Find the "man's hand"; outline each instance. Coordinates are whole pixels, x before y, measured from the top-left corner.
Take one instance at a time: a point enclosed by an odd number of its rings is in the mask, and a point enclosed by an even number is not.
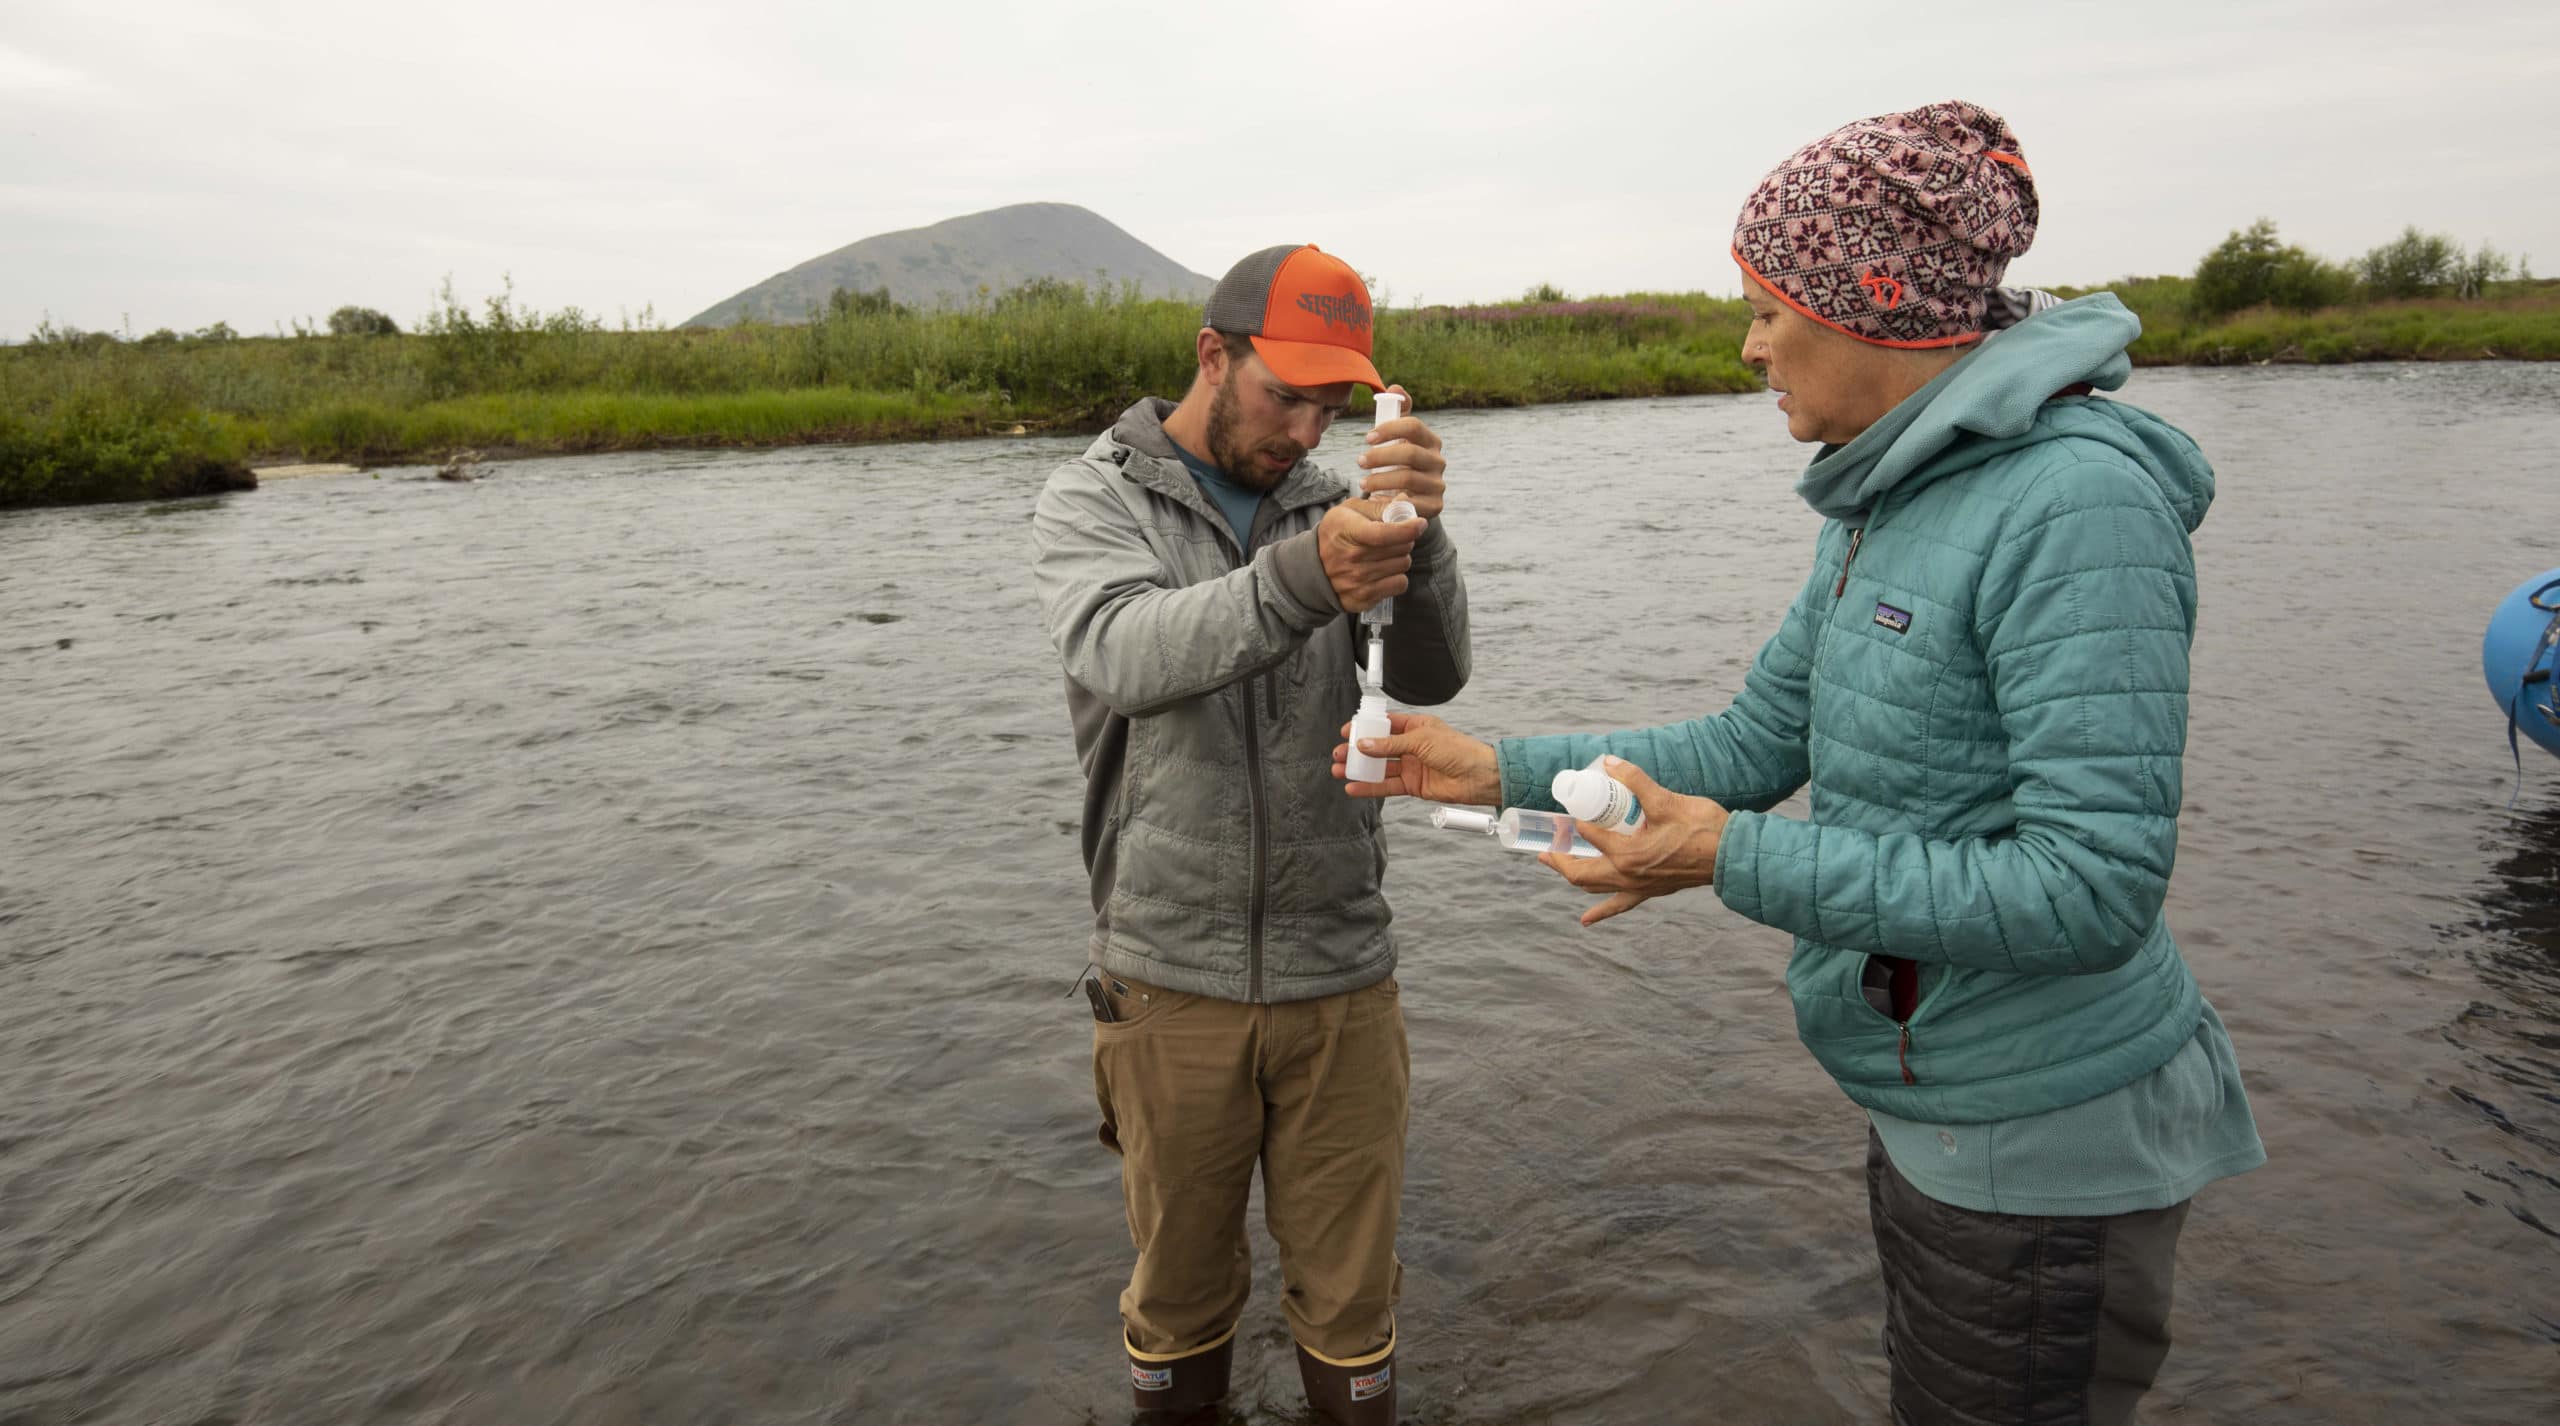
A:
[[[1347,794],[1358,797],[1413,796],[1446,803],[1489,805],[1499,802],[1501,789],[1497,754],[1493,747],[1460,732],[1433,716],[1390,710],[1391,736],[1366,740],[1364,751],[1390,760],[1387,780],[1379,783],[1346,782]],[[1347,742],[1333,749],[1333,774],[1346,778]]]
[[[1581,889],[1610,898],[1584,912],[1579,921],[1587,927],[1631,909],[1649,899],[1713,882],[1722,832],[1730,814],[1713,800],[1668,792],[1632,763],[1612,756],[1604,760],[1603,770],[1633,791],[1644,813],[1641,824],[1630,832],[1610,832],[1578,821],[1577,830],[1603,854],[1597,858],[1580,858],[1557,852],[1542,853],[1539,859]]]
[[[1414,506],[1418,517],[1426,521],[1438,518],[1444,508],[1446,463],[1438,435],[1411,413],[1412,407],[1407,395],[1407,415],[1373,429],[1366,437],[1368,447],[1357,461],[1369,473],[1360,485],[1364,495],[1400,490]],[[1388,387],[1390,393],[1405,395],[1401,385]]]
[[[1425,518],[1389,524],[1377,520],[1381,507],[1377,501],[1343,501],[1326,512],[1315,532],[1324,571],[1344,610],[1357,614],[1407,589],[1412,547],[1427,527]]]

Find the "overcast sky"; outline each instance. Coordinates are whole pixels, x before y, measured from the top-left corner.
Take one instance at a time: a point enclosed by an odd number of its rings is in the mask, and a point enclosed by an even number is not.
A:
[[[0,334],[18,340],[43,317],[89,329],[193,328],[220,319],[247,333],[361,303],[412,323],[446,273],[468,299],[512,276],[521,301],[677,321],[772,273],[859,238],[1023,200],[1078,202],[1203,274],[1270,242],[1315,240],[1383,281],[1391,302],[1507,298],[1540,281],[1583,295],[1642,289],[1735,290],[1726,244],[1737,205],[1760,174],[1798,145],[1850,118],[1961,96],[2007,114],[2041,183],[2045,224],[2013,279],[2069,283],[2188,268],[2229,230],[2263,213],[2315,252],[2351,256],[2413,222],[2560,267],[2560,10],[2548,0],[2153,0],[2149,3],[1618,5],[897,3],[329,4],[0,0]]]

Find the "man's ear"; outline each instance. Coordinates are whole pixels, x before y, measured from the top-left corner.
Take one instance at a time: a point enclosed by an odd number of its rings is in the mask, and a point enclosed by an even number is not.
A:
[[[1228,367],[1228,354],[1223,336],[1211,328],[1203,327],[1196,336],[1196,355],[1199,372],[1206,385],[1213,388],[1221,386],[1226,378]]]

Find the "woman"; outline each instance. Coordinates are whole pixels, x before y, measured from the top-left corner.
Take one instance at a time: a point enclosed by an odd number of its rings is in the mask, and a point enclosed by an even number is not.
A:
[[[2039,214],[2032,176],[2005,121],[1973,104],[1947,103],[1845,125],[1779,164],[1744,204],[1732,246],[1753,314],[1742,357],[1765,376],[1796,440],[1821,446],[1797,489],[1826,522],[1807,581],[1725,712],[1664,728],[1479,742],[1418,714],[1366,749],[1397,760],[1389,781],[1350,792],[1544,808],[1552,774],[1608,754],[1646,813],[1633,833],[1584,829],[1605,856],[1542,860],[1603,900],[1582,917],[1590,925],[1667,894],[1710,885],[1731,909],[1796,936],[1788,978],[1801,1039],[1869,1118],[1868,1199],[1885,1280],[1895,1420],[1915,1423],[2124,1422],[2165,1358],[2176,1239],[2196,1190],[2264,1161],[2229,1041],[2160,916],[2175,851],[2196,588],[2189,538],[2211,499],[2212,473],[2188,437],[2144,412],[2094,395],[2124,384],[2138,321],[2105,293],[2051,307],[1985,340],[2005,264],[2028,247]],[[1767,810],[1810,784],[1810,816],[1798,821]]]

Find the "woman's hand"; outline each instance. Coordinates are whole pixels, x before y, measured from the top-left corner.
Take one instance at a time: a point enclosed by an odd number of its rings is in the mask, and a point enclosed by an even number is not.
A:
[[[1447,803],[1486,805],[1498,803],[1501,791],[1498,758],[1493,746],[1457,731],[1436,717],[1390,710],[1391,736],[1365,740],[1363,751],[1390,760],[1385,782],[1346,782],[1347,794],[1357,797],[1411,796]],[[1344,742],[1333,750],[1333,775],[1345,779],[1349,744]]]
[[[1713,882],[1721,836],[1730,813],[1710,799],[1668,792],[1632,763],[1613,756],[1603,760],[1602,769],[1629,788],[1643,810],[1643,820],[1633,831],[1609,832],[1577,821],[1577,830],[1603,854],[1588,859],[1558,852],[1542,853],[1539,859],[1581,889],[1610,898],[1584,912],[1579,921],[1586,927],[1628,911],[1650,899]]]

